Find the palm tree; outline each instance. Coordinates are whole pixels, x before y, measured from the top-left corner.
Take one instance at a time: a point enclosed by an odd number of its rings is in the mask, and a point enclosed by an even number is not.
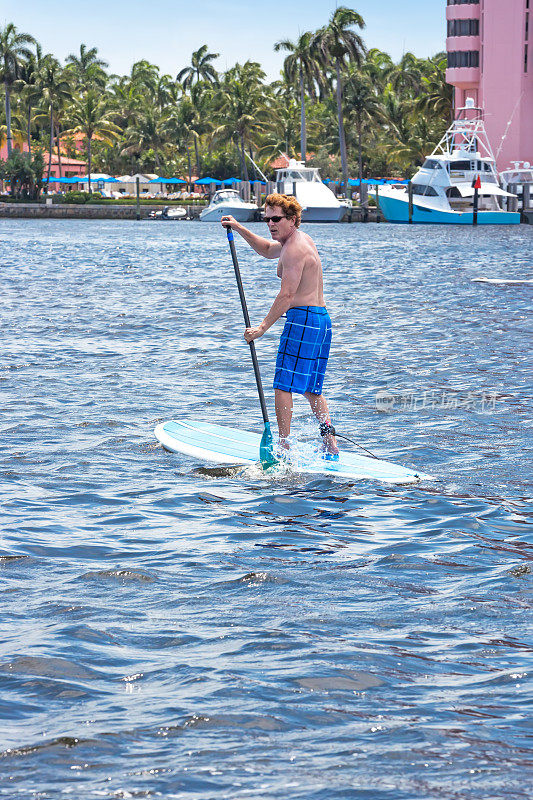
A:
[[[22,65],[20,76],[23,84],[22,95],[27,108],[26,135],[28,150],[31,157],[32,149],[31,133],[32,113],[33,108],[41,98],[41,94],[39,90],[39,81],[44,61],[41,46],[36,42],[36,52],[31,54],[29,59]]]
[[[248,182],[248,173],[245,152],[245,143],[252,144],[253,136],[266,130],[263,119],[268,109],[268,101],[263,83],[265,75],[258,63],[248,61],[243,65],[237,64],[225,74],[224,79],[217,94],[218,104],[218,115],[221,122],[214,132],[215,138],[229,139],[235,141],[239,148],[243,179]]]
[[[420,92],[422,79],[421,61],[410,52],[406,52],[397,64],[393,64],[389,71],[388,77],[392,87],[396,92],[411,97],[415,96]]]
[[[286,75],[284,79],[273,82],[269,87],[273,94],[271,107],[269,111],[268,126],[259,143],[259,151],[263,157],[271,159],[278,155],[280,151],[286,153],[289,157],[297,159],[298,155],[296,148],[301,134],[301,108],[298,103],[294,85],[287,82]]]
[[[97,57],[98,51],[96,47],[89,48],[84,44],[80,44],[80,55],[70,54],[66,59],[67,71],[74,76],[78,87],[83,91],[87,91],[91,87],[97,86],[101,88],[105,87],[107,80],[105,69],[108,65],[108,63]]]
[[[184,89],[190,89],[193,84],[203,80],[207,82],[216,83],[218,80],[218,74],[211,62],[219,57],[219,54],[208,52],[208,46],[204,44],[198,50],[193,52],[191,58],[191,65],[184,68],[177,75],[176,80],[182,83]]]
[[[120,131],[112,119],[113,114],[106,108],[105,100],[96,89],[89,89],[85,94],[75,99],[69,113],[70,121],[75,124],[71,129],[64,131],[65,135],[84,134],[87,141],[88,189],[91,193],[92,141],[95,135],[105,143],[111,144]]]
[[[432,152],[440,139],[440,131],[436,130],[426,116],[421,115],[416,118],[415,123],[408,126],[404,140],[390,141],[388,145],[388,157],[396,160],[400,167],[406,174],[416,165],[421,165],[428,153]]]
[[[167,142],[167,136],[165,124],[158,109],[148,106],[125,131],[126,143],[120,155],[133,156],[138,156],[147,150],[152,150],[156,168],[159,172],[161,166],[159,154],[161,150]]]
[[[54,133],[56,127],[59,123],[58,114],[65,102],[71,98],[70,85],[65,79],[63,70],[58,60],[47,54],[42,60],[42,68],[37,81],[37,88],[44,103],[48,110],[47,114],[42,113],[36,116],[36,121],[44,120],[49,114],[50,132],[48,171],[47,179],[50,178]],[[59,153],[59,168],[61,173]],[[60,145],[58,140],[58,154]]]
[[[358,170],[359,182],[363,177],[362,154],[362,129],[365,122],[377,122],[383,120],[383,109],[370,78],[365,72],[352,66],[349,70],[345,85],[345,103],[350,115],[354,117],[357,136],[358,154]]]
[[[124,76],[119,78],[111,84],[111,90],[107,95],[110,106],[115,112],[116,116],[116,121],[124,128],[131,124],[142,110],[145,96],[142,85],[139,81],[132,81],[129,76]]]
[[[348,168],[342,104],[342,72],[348,60],[360,66],[366,49],[361,36],[352,30],[353,25],[362,29],[366,26],[361,14],[341,5],[333,14],[327,26],[318,30],[313,37],[312,47],[326,68],[333,62],[336,75],[336,92],[338,123],[339,140],[344,186],[346,192],[348,184]]]
[[[168,105],[176,103],[178,99],[179,87],[169,74],[165,74],[159,77],[155,91],[155,100],[160,111],[162,111]]]
[[[394,64],[390,56],[377,48],[371,48],[366,54],[366,58],[364,64],[364,70],[371,80],[377,90],[382,91],[389,80],[390,71],[394,68]]]
[[[137,84],[148,96],[153,97],[156,93],[158,84],[160,79],[158,66],[153,64],[146,60],[142,60],[133,64],[130,75],[131,82]]]
[[[427,75],[422,78],[421,87],[421,91],[415,102],[416,109],[424,113],[441,117],[449,125],[453,120],[453,87],[446,80],[445,72],[447,64],[445,55],[439,59],[439,55],[430,60],[433,67],[432,71]]]
[[[410,133],[411,126],[410,122],[411,102],[401,98],[388,84],[381,98],[383,109],[384,122],[387,132],[389,140],[389,145],[394,149],[398,143],[402,143],[408,140]]]
[[[316,96],[315,89],[315,84],[320,82],[320,74],[319,65],[311,46],[313,39],[313,34],[308,31],[301,35],[296,43],[289,40],[278,41],[274,46],[275,51],[286,50],[290,52],[284,62],[284,72],[288,83],[297,84],[300,92],[301,116],[300,126],[301,132],[301,159],[306,162],[307,145],[305,95],[307,88],[313,100]]]
[[[22,64],[31,58],[32,52],[28,45],[36,45],[35,39],[30,34],[18,33],[14,23],[8,23],[5,28],[0,30],[0,79],[4,82],[5,92],[6,133],[8,157],[12,152],[11,109],[11,92],[13,85],[20,76]]]
[[[183,145],[186,151],[188,168],[188,183],[190,188],[192,181],[192,172],[190,148],[191,141],[194,142],[196,157],[196,167],[198,178],[200,175],[200,169],[198,143],[199,135],[197,131],[197,117],[196,110],[192,101],[188,96],[184,96],[178,106],[172,106],[167,110],[163,124],[166,135],[172,144],[177,145]]]

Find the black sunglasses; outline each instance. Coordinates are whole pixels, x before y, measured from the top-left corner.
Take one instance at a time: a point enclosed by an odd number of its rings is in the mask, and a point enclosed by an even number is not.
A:
[[[265,217],[264,219],[266,223],[267,224],[271,222],[277,223],[282,219],[287,217],[283,215],[275,215],[273,216]]]

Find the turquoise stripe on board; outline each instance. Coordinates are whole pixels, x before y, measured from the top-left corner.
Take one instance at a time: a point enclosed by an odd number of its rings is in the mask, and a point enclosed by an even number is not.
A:
[[[215,453],[244,459],[253,462],[259,459],[259,447],[260,437],[252,434],[253,441],[237,441],[227,436],[230,429],[226,429],[226,436],[213,431],[201,431],[195,424],[194,428],[173,422],[169,422],[164,425],[165,432],[183,444],[205,449]]]

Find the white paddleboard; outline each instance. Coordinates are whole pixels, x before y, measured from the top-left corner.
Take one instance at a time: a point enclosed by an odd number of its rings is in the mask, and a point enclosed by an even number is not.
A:
[[[250,465],[259,462],[260,434],[208,423],[187,420],[163,422],[155,428],[155,435],[164,448],[173,452],[179,452],[198,459],[218,464],[239,465]],[[313,474],[330,475],[354,479],[369,479],[398,484],[414,483],[423,480],[433,480],[432,476],[389,462],[341,450],[339,461],[324,461],[317,452],[304,457],[297,453],[289,466],[295,471]]]

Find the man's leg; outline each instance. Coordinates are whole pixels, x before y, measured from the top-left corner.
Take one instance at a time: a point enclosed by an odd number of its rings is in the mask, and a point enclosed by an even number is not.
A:
[[[326,423],[330,425],[331,421],[328,406],[325,398],[322,394],[318,395],[306,391],[305,396],[308,400],[311,406],[313,412],[320,423]],[[324,437],[324,444],[326,452],[333,453],[337,453],[339,452],[335,436],[329,434]]]
[[[275,408],[278,426],[279,436],[279,444],[285,449],[289,449],[288,438],[290,434],[290,430],[293,406],[292,392],[285,391],[275,388]]]

